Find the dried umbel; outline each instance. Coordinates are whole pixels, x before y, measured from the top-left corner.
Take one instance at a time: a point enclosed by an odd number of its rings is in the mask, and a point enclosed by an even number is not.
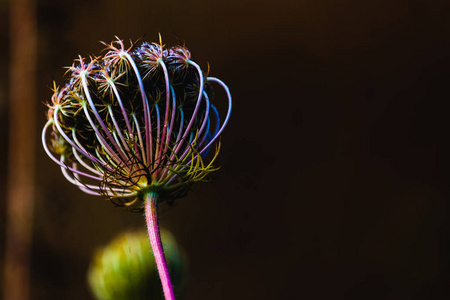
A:
[[[184,195],[193,182],[205,180],[205,176],[215,170],[213,164],[219,149],[218,138],[228,121],[231,110],[231,98],[227,86],[217,78],[206,77],[202,70],[192,59],[189,50],[183,46],[166,48],[160,43],[143,43],[138,47],[134,42],[127,50],[122,41],[118,39],[106,47],[104,56],[85,58],[79,57],[68,70],[68,81],[64,87],[54,87],[54,92],[48,112],[48,120],[42,134],[43,145],[48,155],[61,166],[62,173],[72,183],[88,194],[108,196],[115,204],[141,210],[143,195],[152,192],[158,194],[160,201],[166,201],[170,204],[173,200]],[[212,103],[213,92],[212,83],[224,89],[228,97],[228,110],[222,123],[219,117],[219,112]],[[204,160],[211,147],[215,153],[209,155],[209,161]]]
[[[160,237],[158,222],[158,207],[163,200],[170,204],[176,199],[185,195],[192,183],[205,180],[205,176],[216,169],[213,165],[219,150],[218,139],[229,119],[232,105],[228,87],[219,79],[206,76],[198,65],[193,61],[187,48],[182,45],[166,49],[162,43],[133,43],[126,49],[122,41],[118,39],[107,46],[104,55],[87,59],[79,57],[67,72],[69,78],[64,87],[54,87],[54,92],[48,112],[48,120],[42,132],[42,141],[46,152],[60,167],[66,179],[88,194],[106,196],[118,205],[145,211],[148,234],[163,288],[165,300],[175,299]],[[213,95],[212,84],[223,89],[228,99],[227,113],[220,113],[212,102]]]

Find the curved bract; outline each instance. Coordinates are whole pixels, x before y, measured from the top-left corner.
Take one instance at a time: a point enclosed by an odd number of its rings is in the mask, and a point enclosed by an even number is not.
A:
[[[68,79],[64,87],[55,87],[48,113],[48,120],[42,132],[42,141],[47,154],[58,164],[67,180],[88,194],[108,196],[117,205],[141,208],[143,195],[153,192],[158,193],[160,199],[170,202],[185,194],[193,182],[205,180],[205,176],[216,169],[213,165],[220,147],[218,139],[229,119],[232,105],[230,93],[227,86],[219,79],[205,76],[199,65],[192,60],[189,50],[183,46],[167,48],[161,43],[133,43],[126,49],[122,40],[118,39],[107,46],[104,55],[87,59],[79,57],[67,71]],[[221,114],[213,103],[213,86],[224,90],[228,98],[228,110]],[[207,154],[212,147],[213,153]]]

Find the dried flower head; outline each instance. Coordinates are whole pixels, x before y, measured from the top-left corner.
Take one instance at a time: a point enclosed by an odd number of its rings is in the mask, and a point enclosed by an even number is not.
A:
[[[150,193],[158,194],[158,198],[171,204],[173,200],[186,194],[192,183],[204,180],[207,175],[216,169],[213,165],[220,147],[218,139],[228,121],[231,110],[231,97],[227,86],[219,79],[206,76],[199,66],[194,62],[188,49],[184,46],[167,48],[161,43],[132,43],[127,49],[122,40],[118,39],[106,45],[105,55],[86,59],[80,56],[67,71],[67,83],[62,87],[54,87],[54,92],[48,111],[48,120],[42,132],[42,141],[47,154],[58,164],[67,180],[88,194],[108,196],[115,204],[127,207],[141,209],[143,196]],[[221,121],[218,110],[212,103],[213,94],[212,83],[223,88],[228,98],[228,110]],[[209,149],[215,147],[214,152],[207,157]]]

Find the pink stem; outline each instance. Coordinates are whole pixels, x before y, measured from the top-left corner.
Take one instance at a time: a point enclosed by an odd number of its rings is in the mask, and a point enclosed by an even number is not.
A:
[[[158,271],[162,285],[164,294],[166,300],[175,300],[172,284],[170,280],[169,273],[161,241],[159,228],[158,223],[158,215],[157,194],[151,192],[146,196],[145,201],[145,213],[146,219],[149,238],[151,246],[155,259]]]

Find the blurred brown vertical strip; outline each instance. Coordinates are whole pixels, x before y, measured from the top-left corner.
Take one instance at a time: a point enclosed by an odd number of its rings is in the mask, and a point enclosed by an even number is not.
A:
[[[11,0],[10,6],[10,107],[8,173],[8,178],[5,263],[4,276],[4,299],[11,300],[20,300],[29,299],[30,267],[30,249],[32,234],[32,220],[34,196],[35,135],[36,69],[36,43],[37,35],[36,28],[35,5],[34,0]]]

